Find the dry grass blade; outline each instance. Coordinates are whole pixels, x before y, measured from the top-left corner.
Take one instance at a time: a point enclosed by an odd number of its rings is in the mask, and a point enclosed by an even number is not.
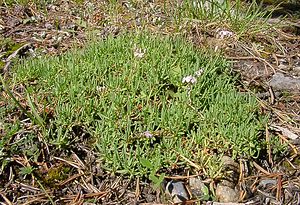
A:
[[[280,134],[279,133],[279,137],[290,146],[293,150],[295,155],[299,154],[298,153],[297,148],[295,145],[291,144],[287,138]]]
[[[82,198],[82,194],[83,193],[79,192],[78,193],[72,201],[71,204],[75,205],[76,204],[82,204],[83,200]]]
[[[293,40],[297,40],[300,39],[300,37],[293,35],[288,34],[276,28],[273,28],[274,30],[285,38]]]
[[[277,189],[276,196],[277,201],[280,201],[282,193],[282,176],[280,175],[278,175],[277,185]]]
[[[299,136],[293,133],[293,132],[286,128],[282,127],[281,126],[272,124],[271,127],[272,128],[278,131],[281,131],[283,136],[288,137],[290,139],[295,140],[299,138]]]
[[[93,193],[85,194],[81,194],[81,197],[85,199],[87,198],[102,197],[103,197],[110,192],[107,191],[103,191],[101,192]],[[74,200],[74,198],[78,197],[78,193],[77,195],[70,195],[64,198],[61,199],[65,201],[71,200]]]
[[[25,184],[21,183],[17,181],[15,181],[17,184],[21,189],[21,190],[33,192],[34,193],[42,191],[41,189],[35,187]]]
[[[74,175],[67,179],[59,183],[58,186],[63,186],[70,182],[83,175],[85,174],[81,173],[79,174]]]
[[[86,198],[98,197],[102,197],[106,195],[108,192],[109,191],[101,191],[103,192],[91,193],[87,194],[83,194],[83,197]]]
[[[276,71],[275,68],[265,59],[261,57],[256,56],[252,51],[255,49],[252,49],[241,43],[239,43],[240,47],[244,49],[244,50],[252,56],[248,57],[237,57],[238,59],[243,60],[249,58],[247,59],[251,59],[251,58],[261,62],[268,66],[272,69],[272,70],[275,75]]]
[[[49,200],[44,199],[48,197],[45,195],[44,196],[36,197],[31,196],[29,197],[34,199],[29,200],[21,205],[28,205],[38,203],[44,202]]]
[[[181,154],[177,152],[177,154],[192,166],[196,168],[198,170],[202,169],[201,168],[201,167],[190,160]]]
[[[264,169],[259,165],[255,162],[253,162],[254,167],[263,173],[267,175],[270,175],[271,173]]]
[[[256,98],[259,103],[260,103],[261,107],[267,110],[272,110],[273,112],[278,118],[282,123],[290,122],[295,123],[288,114],[277,109],[269,105],[264,101],[257,97]],[[254,95],[256,94],[254,92],[247,88],[245,88],[246,91]]]
[[[84,184],[85,188],[91,192],[97,193],[101,191],[100,190],[91,184],[86,182],[82,176],[81,178]]]
[[[16,50],[6,59],[6,63],[3,69],[2,68],[2,73],[6,74],[7,73],[9,72],[9,67],[11,63],[12,59],[16,57],[20,51],[30,46],[31,44],[32,43],[27,43]]]
[[[266,126],[266,130],[265,128],[266,134],[267,149],[268,155],[268,159],[269,163],[273,165],[272,156],[271,145],[270,141],[270,137],[267,123]]]
[[[135,201],[138,201],[140,194],[141,194],[140,189],[140,181],[138,176],[136,182],[135,197]]]
[[[125,185],[122,189],[122,191],[120,195],[119,196],[120,198],[123,197],[126,192],[126,191],[132,180],[131,178]]]
[[[3,194],[1,190],[0,193],[1,196],[7,204],[8,205],[13,205],[13,203],[8,199],[4,193]]]
[[[275,97],[274,92],[272,88],[273,87],[269,87],[268,92],[269,90],[270,96],[270,103],[272,106],[275,102]]]
[[[246,188],[245,181],[245,174],[249,173],[247,171],[246,163],[243,162],[243,160],[239,160],[239,177],[238,184],[240,188],[240,190],[241,190],[239,199],[242,201],[244,200],[247,195],[247,192],[245,186]]]
[[[53,201],[51,196],[52,192],[51,194],[50,191],[45,189],[43,185],[37,180],[37,182],[45,194],[46,197],[47,195],[47,197],[51,203],[53,205],[55,205],[54,201]]]
[[[82,168],[80,164],[66,160],[58,157],[53,157],[53,158],[64,162],[70,165],[71,166],[75,167],[77,169],[81,170],[81,168]]]
[[[76,162],[77,160],[77,162],[81,167],[83,170],[87,168],[86,167],[85,165],[79,157],[74,153],[72,153],[72,157],[73,157]]]

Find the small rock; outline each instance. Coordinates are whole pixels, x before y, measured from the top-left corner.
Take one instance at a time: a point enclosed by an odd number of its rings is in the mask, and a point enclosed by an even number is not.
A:
[[[189,195],[187,191],[183,182],[179,181],[175,181],[171,180],[173,181],[168,182],[166,186],[166,191],[172,198],[174,203],[181,203],[189,199]]]
[[[232,158],[227,156],[223,156],[222,158],[223,166],[223,170],[222,168],[223,174],[224,179],[222,183],[222,184],[226,186],[229,186],[233,188],[235,187],[238,181],[239,177],[239,164],[232,159]]]
[[[298,79],[290,77],[285,77],[284,74],[280,73],[275,73],[277,74],[274,74],[270,82],[270,86],[276,91],[280,90],[281,91],[285,90],[288,91],[299,91],[300,87],[300,79]]]
[[[300,66],[295,67],[293,69],[293,73],[298,76],[300,75]]]
[[[259,183],[258,188],[262,188],[265,189],[271,186],[275,186],[277,184],[277,180],[275,179],[264,179],[265,180],[261,180]]]
[[[223,203],[234,202],[238,202],[239,198],[239,192],[237,190],[227,186],[221,185],[223,184],[218,184],[217,188],[216,189],[216,197],[218,198],[219,202],[225,202]]]
[[[233,170],[239,170],[239,164],[232,159],[231,157],[227,156],[223,156],[222,159],[221,159],[225,167],[227,167]]]
[[[189,181],[189,187],[194,197],[199,198],[203,197],[206,194],[203,191],[206,187],[204,183],[203,183],[201,179],[197,178],[190,178]]]

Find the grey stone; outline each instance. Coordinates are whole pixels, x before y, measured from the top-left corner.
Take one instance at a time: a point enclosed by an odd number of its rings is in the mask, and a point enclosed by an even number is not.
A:
[[[221,160],[222,160],[223,164],[225,167],[229,167],[230,169],[237,170],[239,169],[239,164],[232,159],[231,157],[227,156],[223,156]]]
[[[223,184],[218,184],[216,190],[216,196],[220,203],[221,202],[227,203],[232,202],[238,202],[239,198],[239,191],[230,187],[222,185]]]
[[[223,167],[222,172],[223,170],[223,179],[222,184],[230,187],[233,188],[235,187],[238,181],[239,177],[239,164],[232,159],[232,158],[227,156],[223,156],[222,159]]]
[[[285,75],[281,73],[278,73],[274,74],[270,82],[270,86],[276,91],[299,91],[300,87],[300,79],[292,78],[293,77],[289,77],[283,76]]]
[[[172,198],[174,203],[181,203],[189,199],[189,195],[187,191],[183,182],[179,181],[175,181],[171,180],[173,181],[168,182],[166,186],[166,191]]]
[[[260,181],[258,187],[259,188],[261,188],[266,189],[267,187],[274,186],[277,184],[277,180],[275,179],[264,179]]]
[[[199,198],[203,197],[206,194],[203,191],[206,187],[204,183],[203,183],[201,179],[197,178],[190,178],[189,181],[189,187],[194,197]]]
[[[293,74],[297,75],[298,77],[300,74],[300,66],[296,66],[298,67],[294,67],[293,70]]]

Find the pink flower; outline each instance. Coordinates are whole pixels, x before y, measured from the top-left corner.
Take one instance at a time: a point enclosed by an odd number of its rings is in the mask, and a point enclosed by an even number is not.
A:
[[[149,138],[153,137],[153,136],[150,131],[146,131],[142,134],[147,138]]]
[[[217,38],[223,39],[226,38],[231,37],[235,34],[233,32],[225,30],[218,29],[217,32]]]

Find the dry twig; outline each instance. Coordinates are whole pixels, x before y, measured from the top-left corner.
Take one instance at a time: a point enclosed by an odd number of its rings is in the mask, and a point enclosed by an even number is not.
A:
[[[9,72],[9,67],[12,61],[12,59],[16,57],[20,51],[30,46],[32,44],[28,43],[15,50],[6,60],[6,63],[3,69],[2,68],[2,73],[5,74]]]
[[[290,146],[293,150],[296,156],[298,154],[297,147],[294,145],[290,143],[288,139],[285,138],[287,137],[282,136],[284,135],[279,134],[279,137]]]
[[[13,203],[6,197],[4,193],[3,194],[1,190],[0,193],[1,196],[8,205],[13,205]]]
[[[266,139],[267,145],[268,159],[269,163],[273,165],[272,156],[271,148],[270,137],[267,123],[266,125],[266,130],[265,128],[266,132]]]
[[[270,175],[271,173],[264,169],[259,165],[255,162],[253,160],[253,163],[254,167],[263,173],[267,175]]]
[[[65,180],[59,183],[58,186],[63,186],[70,182],[83,175],[85,174],[82,173],[78,173],[80,174],[76,174]]]

